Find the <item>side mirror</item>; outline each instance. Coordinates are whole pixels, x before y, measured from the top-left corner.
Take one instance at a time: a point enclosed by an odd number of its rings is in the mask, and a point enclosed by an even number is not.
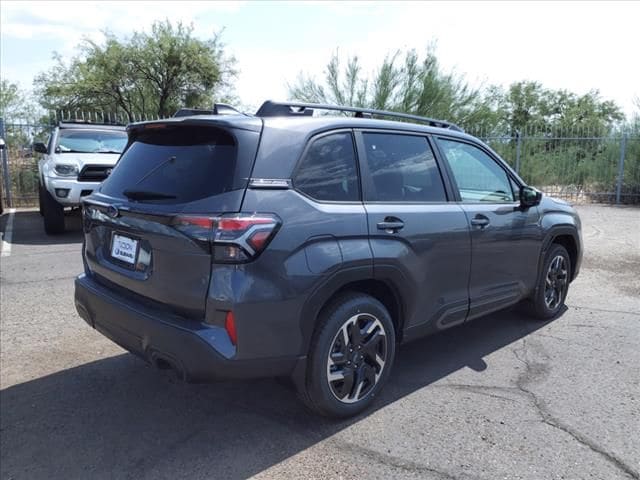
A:
[[[47,152],[47,146],[42,142],[36,142],[33,144],[33,148],[35,152],[46,154]]]
[[[525,208],[529,208],[535,206],[539,204],[542,198],[542,192],[532,187],[528,186],[520,186],[519,196],[521,207]]]

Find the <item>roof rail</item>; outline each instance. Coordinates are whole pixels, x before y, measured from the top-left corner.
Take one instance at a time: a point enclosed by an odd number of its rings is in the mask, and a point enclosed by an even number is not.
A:
[[[464,131],[460,127],[450,122],[430,118],[416,115],[390,111],[344,106],[298,102],[283,102],[265,101],[256,113],[257,117],[288,116],[312,116],[315,110],[324,110],[346,112],[353,112],[357,118],[374,118],[372,116],[399,118],[425,123],[431,126],[442,128],[447,128],[456,131]]]
[[[172,117],[182,117],[200,115],[237,115],[235,114],[245,115],[236,109],[232,106],[227,104],[221,103],[215,103],[212,110],[204,109],[180,108]]]

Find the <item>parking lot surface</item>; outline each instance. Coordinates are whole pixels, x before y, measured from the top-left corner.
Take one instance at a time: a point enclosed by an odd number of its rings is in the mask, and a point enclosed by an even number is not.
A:
[[[1,258],[0,399],[0,478],[5,479],[158,479],[162,478],[229,479],[259,478],[298,479],[405,478],[438,479],[640,479],[640,209],[605,206],[578,206],[582,218],[585,252],[582,272],[570,288],[566,311],[556,320],[541,323],[528,319],[515,309],[486,317],[401,348],[389,383],[373,409],[358,418],[338,422],[319,418],[307,412],[289,388],[274,380],[222,382],[209,385],[187,385],[157,371],[105,339],[77,316],[73,304],[73,277],[82,270],[80,219],[69,218],[70,232],[58,237],[46,237],[37,211],[19,211],[2,217],[2,231],[12,222],[11,252]]]

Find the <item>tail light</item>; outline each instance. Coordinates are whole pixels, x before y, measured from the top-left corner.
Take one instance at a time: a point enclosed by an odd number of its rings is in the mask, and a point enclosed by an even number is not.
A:
[[[275,235],[281,223],[277,216],[269,214],[227,214],[219,216],[180,215],[175,217],[172,222],[173,227],[202,244],[210,246],[215,262],[224,263],[241,263],[253,260],[264,250]]]

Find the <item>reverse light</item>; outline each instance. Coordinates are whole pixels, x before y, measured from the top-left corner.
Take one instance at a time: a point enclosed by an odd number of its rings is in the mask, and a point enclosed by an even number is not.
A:
[[[233,345],[237,345],[237,332],[236,328],[234,315],[232,311],[228,311],[226,315],[225,322],[225,328]]]

